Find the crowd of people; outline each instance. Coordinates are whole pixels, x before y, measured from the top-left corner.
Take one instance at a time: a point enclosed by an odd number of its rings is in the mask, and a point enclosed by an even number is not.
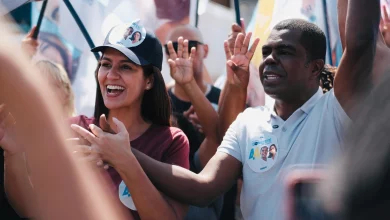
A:
[[[191,220],[216,219],[385,219],[390,216],[386,210],[390,196],[387,186],[390,154],[387,119],[390,100],[388,96],[390,45],[390,19],[384,7],[381,14],[380,0],[338,0],[338,15],[343,54],[339,67],[325,65],[326,48],[326,35],[317,25],[300,19],[287,19],[276,24],[262,46],[258,47],[260,40],[245,32],[244,24],[232,24],[231,33],[224,42],[227,76],[222,91],[205,80],[203,62],[208,56],[209,48],[198,29],[190,25],[181,25],[172,29],[163,43],[138,20],[113,27],[102,44],[91,50],[101,54],[94,73],[97,85],[94,116],[76,115],[70,81],[65,68],[46,59],[36,62],[33,58],[39,43],[34,37],[35,27],[30,31],[22,42],[21,51],[14,49],[7,28],[0,23],[4,38],[0,43],[0,145],[4,154],[4,173],[1,178],[0,214],[9,219],[183,219]],[[253,74],[251,60],[255,53],[262,53],[263,59],[256,73],[262,85],[258,92],[274,99],[273,105],[252,105],[263,101],[251,101],[250,78]],[[166,85],[161,72],[163,62],[167,62],[174,84]],[[316,184],[313,192],[304,195],[302,187],[312,184],[314,179]],[[304,166],[309,172],[299,174],[300,166]],[[314,200],[321,208],[313,209]],[[168,60],[163,61],[163,53],[167,54]]]

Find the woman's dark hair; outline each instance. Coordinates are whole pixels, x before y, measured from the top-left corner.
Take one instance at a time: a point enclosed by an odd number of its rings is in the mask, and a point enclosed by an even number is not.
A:
[[[151,65],[143,66],[142,67],[145,78],[153,76],[153,85],[151,89],[145,91],[141,103],[141,114],[144,120],[153,124],[164,126],[170,126],[171,109],[171,105],[169,97],[166,89],[164,80],[161,73],[159,69]],[[101,63],[100,65],[100,61],[95,71],[95,76],[97,84],[94,115],[95,120],[95,124],[99,126],[99,118],[103,113],[108,117],[109,110],[104,104],[104,102],[97,78],[97,76]]]
[[[274,147],[276,152],[277,152],[277,148],[275,144],[272,144],[269,148],[269,152],[273,146]],[[268,158],[272,158],[272,156],[273,155],[269,154]]]
[[[134,39],[135,41],[135,34],[138,33],[139,33],[140,37],[139,39],[143,38],[142,37],[142,36],[141,32],[137,31],[133,33],[130,39],[133,41]]]
[[[323,90],[323,93],[325,93],[329,91],[333,88],[334,78],[337,68],[326,64],[324,67],[323,71],[320,74],[320,85]]]

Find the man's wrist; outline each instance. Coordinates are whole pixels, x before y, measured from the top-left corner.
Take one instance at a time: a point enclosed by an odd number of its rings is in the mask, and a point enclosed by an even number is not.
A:
[[[189,95],[192,94],[193,90],[198,88],[199,90],[199,88],[195,80],[193,78],[191,81],[187,83],[182,85],[182,86],[186,93],[189,93]]]
[[[131,149],[130,151],[128,151],[119,158],[117,158],[111,162],[111,164],[118,172],[126,170],[133,162],[137,160],[135,156],[132,151]]]
[[[235,93],[233,94],[245,95],[246,97],[247,91],[247,86],[243,87],[245,86],[236,85],[238,84],[230,83],[228,82],[225,86],[227,87],[226,90]]]

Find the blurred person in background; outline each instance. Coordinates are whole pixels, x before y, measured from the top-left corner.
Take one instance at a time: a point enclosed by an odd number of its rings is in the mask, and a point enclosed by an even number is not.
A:
[[[382,15],[382,19],[376,47],[376,52],[372,70],[373,80],[366,82],[368,86],[373,86],[374,88],[370,95],[357,106],[354,112],[355,121],[348,134],[347,139],[345,144],[346,152],[338,158],[336,162],[332,167],[325,181],[321,184],[319,194],[322,198],[325,207],[327,211],[335,215],[340,219],[388,219],[390,215],[388,211],[390,192],[388,189],[389,177],[389,159],[390,153],[388,133],[389,127],[389,105],[390,101],[388,85],[390,81],[388,73],[390,69],[390,65],[388,61],[390,58],[390,50],[388,47],[388,30],[386,26],[389,22],[386,8],[383,6]],[[338,0],[338,13],[340,33],[344,33],[347,25],[344,21],[347,16],[347,9],[349,4],[348,0]],[[341,34],[344,49],[347,42],[344,34]],[[374,151],[372,146],[376,146]]]
[[[390,219],[390,214],[388,208],[390,205],[390,191],[389,187],[390,181],[390,140],[388,131],[390,130],[390,91],[389,89],[390,79],[388,71],[383,73],[380,84],[376,85],[369,98],[361,102],[356,110],[356,119],[347,136],[345,146],[346,152],[337,159],[326,176],[326,178],[320,186],[317,194],[322,200],[326,211],[340,219],[350,220],[371,219]]]
[[[124,213],[102,184],[97,181],[101,176],[89,169],[83,164],[75,164],[70,151],[71,146],[65,142],[67,130],[57,122],[62,118],[61,106],[53,93],[48,92],[50,88],[43,77],[28,61],[27,57],[13,43],[11,35],[4,24],[0,21],[0,28],[2,32],[2,39],[0,43],[0,66],[5,68],[0,68],[0,87],[3,91],[0,95],[0,146],[4,150],[5,180],[5,188],[7,198],[20,216],[27,217],[33,216],[37,219],[126,219]],[[0,200],[0,213],[5,214],[3,208],[4,200]],[[0,219],[17,219],[7,215],[1,215]],[[22,210],[18,204],[24,204],[26,209]],[[99,194],[93,193],[97,191],[101,192]],[[26,165],[28,160],[28,172]],[[23,214],[23,210],[28,212]]]
[[[190,25],[181,25],[172,30],[168,37],[168,41],[171,41],[175,50],[177,50],[178,44],[177,40],[180,36],[188,40],[189,48],[196,47],[196,55],[193,62],[192,69],[193,67],[194,77],[195,81],[200,89],[217,111],[218,102],[220,94],[220,90],[212,85],[204,81],[203,76],[204,65],[204,61],[207,57],[209,48],[208,45],[203,43],[203,39],[202,35],[198,29]],[[189,109],[191,105],[190,99],[180,84],[176,84],[168,89],[168,93],[172,101],[173,112],[183,113]],[[169,56],[168,52],[167,43],[165,46],[165,51]]]
[[[196,45],[190,43],[191,41],[180,36],[175,43],[169,41],[166,47],[167,52],[169,56],[168,62],[170,66],[170,72],[171,76],[175,81],[175,85],[181,88],[189,100],[188,104],[192,104],[192,108],[197,114],[197,118],[203,130],[204,138],[197,135],[200,134],[197,130],[189,128],[195,128],[182,113],[176,112],[175,115],[183,128],[180,126],[189,138],[190,144],[190,169],[192,172],[199,173],[215,153],[220,141],[217,134],[217,124],[218,116],[210,101],[201,89],[196,78],[194,65],[197,65],[198,54]],[[187,220],[207,219],[214,220],[220,219],[223,202],[222,196],[206,207],[202,207],[190,206],[189,210],[185,218]],[[193,71],[185,71],[190,69]]]
[[[64,118],[68,118],[74,116],[75,116],[74,95],[69,78],[64,68],[60,65],[47,60],[42,60],[35,63],[40,73],[42,73],[46,79],[49,79],[49,82],[60,102],[62,105],[62,107]]]
[[[74,103],[74,95],[72,90],[70,81],[66,72],[63,67],[50,61],[39,61],[36,65],[38,68],[39,72],[43,74],[44,78],[48,80],[51,89],[51,91],[55,91],[56,97],[61,105],[62,114],[64,119],[74,116],[75,112]],[[38,41],[32,37],[33,33],[36,31],[36,27],[33,27],[23,40],[21,46],[22,50],[27,54],[30,59],[36,54],[39,45]],[[11,208],[4,207],[4,210],[9,210],[7,215],[8,215],[10,219],[18,219],[18,217],[13,213]],[[3,154],[3,150],[1,148],[0,153]],[[7,203],[4,203],[4,206],[7,206]],[[1,175],[2,179],[4,175]],[[1,182],[3,186],[3,180]]]
[[[39,60],[36,64],[38,69],[45,77],[48,81],[59,100],[62,105],[64,114],[64,118],[68,118],[75,115],[74,98],[74,94],[72,89],[70,80],[66,71],[62,65],[53,62],[48,60]],[[36,30],[36,26],[34,26],[22,41],[22,48],[29,57],[31,58],[36,55],[38,50],[39,44],[38,40],[33,38],[33,35]]]

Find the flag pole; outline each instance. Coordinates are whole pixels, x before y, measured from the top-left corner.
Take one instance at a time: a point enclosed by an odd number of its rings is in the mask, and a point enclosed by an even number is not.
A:
[[[69,0],[63,0],[68,9],[75,20],[82,33],[88,44],[91,49],[95,47],[95,45],[93,42],[93,41],[85,27],[77,13],[72,5]],[[94,52],[94,55],[97,60],[101,59],[100,58],[100,56],[98,52]]]
[[[236,22],[239,26],[241,26],[241,22],[240,9],[239,0],[234,0],[234,6],[235,10]]]
[[[330,29],[329,24],[328,17],[328,13],[326,0],[323,0],[323,8],[325,19],[324,18],[325,25],[325,29],[327,37],[327,46],[328,54],[329,64],[333,66],[332,54],[331,43]]]
[[[43,1],[40,12],[37,23],[35,32],[34,32],[32,37],[35,39],[37,39],[40,31],[40,29],[44,15],[44,13],[45,13],[48,0],[44,0],[46,1]]]
[[[195,26],[197,29],[198,25],[199,16],[198,12],[199,6],[199,1],[201,0],[197,0],[196,4],[196,8],[195,15],[196,13],[195,18]]]

